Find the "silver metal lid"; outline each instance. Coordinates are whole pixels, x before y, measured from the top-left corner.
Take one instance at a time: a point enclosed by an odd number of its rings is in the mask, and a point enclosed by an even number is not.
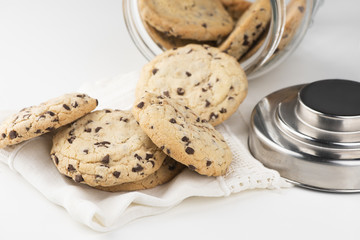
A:
[[[266,166],[278,170],[281,176],[298,185],[317,190],[335,192],[360,192],[360,82],[333,79],[319,81],[304,85],[299,85],[283,89],[268,95],[257,104],[252,113],[249,140],[249,147],[252,154]]]

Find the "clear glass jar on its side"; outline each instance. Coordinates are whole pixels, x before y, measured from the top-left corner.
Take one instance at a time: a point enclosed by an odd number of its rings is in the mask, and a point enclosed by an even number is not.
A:
[[[264,34],[263,41],[261,41],[261,46],[248,58],[240,63],[242,67],[245,71],[249,79],[260,76],[273,69],[284,61],[297,47],[305,35],[307,30],[311,25],[315,14],[318,8],[323,2],[323,0],[306,0],[306,6],[303,10],[304,14],[298,27],[290,42],[287,43],[286,46],[279,51],[277,51],[278,46],[284,36],[285,38],[284,32],[286,21],[287,12],[286,7],[289,1],[283,0],[269,0],[271,4],[272,10],[271,20],[268,28]],[[157,55],[164,51],[151,37],[143,23],[139,11],[137,0],[123,0],[123,14],[128,31],[134,43],[146,59],[151,60]]]

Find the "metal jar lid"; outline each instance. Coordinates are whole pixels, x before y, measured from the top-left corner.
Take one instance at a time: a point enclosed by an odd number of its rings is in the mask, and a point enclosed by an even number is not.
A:
[[[308,84],[294,86],[277,91],[264,98],[257,104],[252,113],[249,140],[249,147],[252,154],[267,167],[277,170],[281,176],[298,185],[317,190],[333,192],[360,192],[360,83],[354,81],[333,79],[318,81]]]

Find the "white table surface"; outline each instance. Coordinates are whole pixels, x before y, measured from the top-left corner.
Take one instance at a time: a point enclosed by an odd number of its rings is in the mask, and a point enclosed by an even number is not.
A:
[[[217,239],[360,239],[360,232],[358,220],[360,213],[360,194],[330,194],[295,188],[280,190],[262,190],[248,191],[223,198],[191,198],[163,214],[137,220],[115,231],[107,233],[95,232],[72,219],[64,209],[48,201],[19,175],[10,171],[6,165],[0,163],[0,239],[73,239]],[[121,1],[71,0],[52,1],[42,0],[0,0],[0,110],[9,109],[19,109],[77,89],[83,82],[94,81],[141,68],[146,61],[132,43],[126,30],[121,10]],[[266,75],[254,80],[250,81],[248,97],[240,108],[245,117],[249,118],[252,107],[263,97],[273,91],[290,85],[328,78],[339,78],[360,80],[360,17],[359,13],[360,1],[354,0],[342,1],[326,0],[319,12],[312,27],[295,53],[278,68]]]

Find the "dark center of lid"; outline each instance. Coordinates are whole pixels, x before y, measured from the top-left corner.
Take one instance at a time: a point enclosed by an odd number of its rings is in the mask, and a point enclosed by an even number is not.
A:
[[[317,81],[307,85],[301,90],[300,94],[300,98],[305,105],[314,110],[322,113],[327,115],[346,116],[355,116],[360,115],[360,83],[358,82],[347,80],[332,79],[330,80],[325,80]]]

